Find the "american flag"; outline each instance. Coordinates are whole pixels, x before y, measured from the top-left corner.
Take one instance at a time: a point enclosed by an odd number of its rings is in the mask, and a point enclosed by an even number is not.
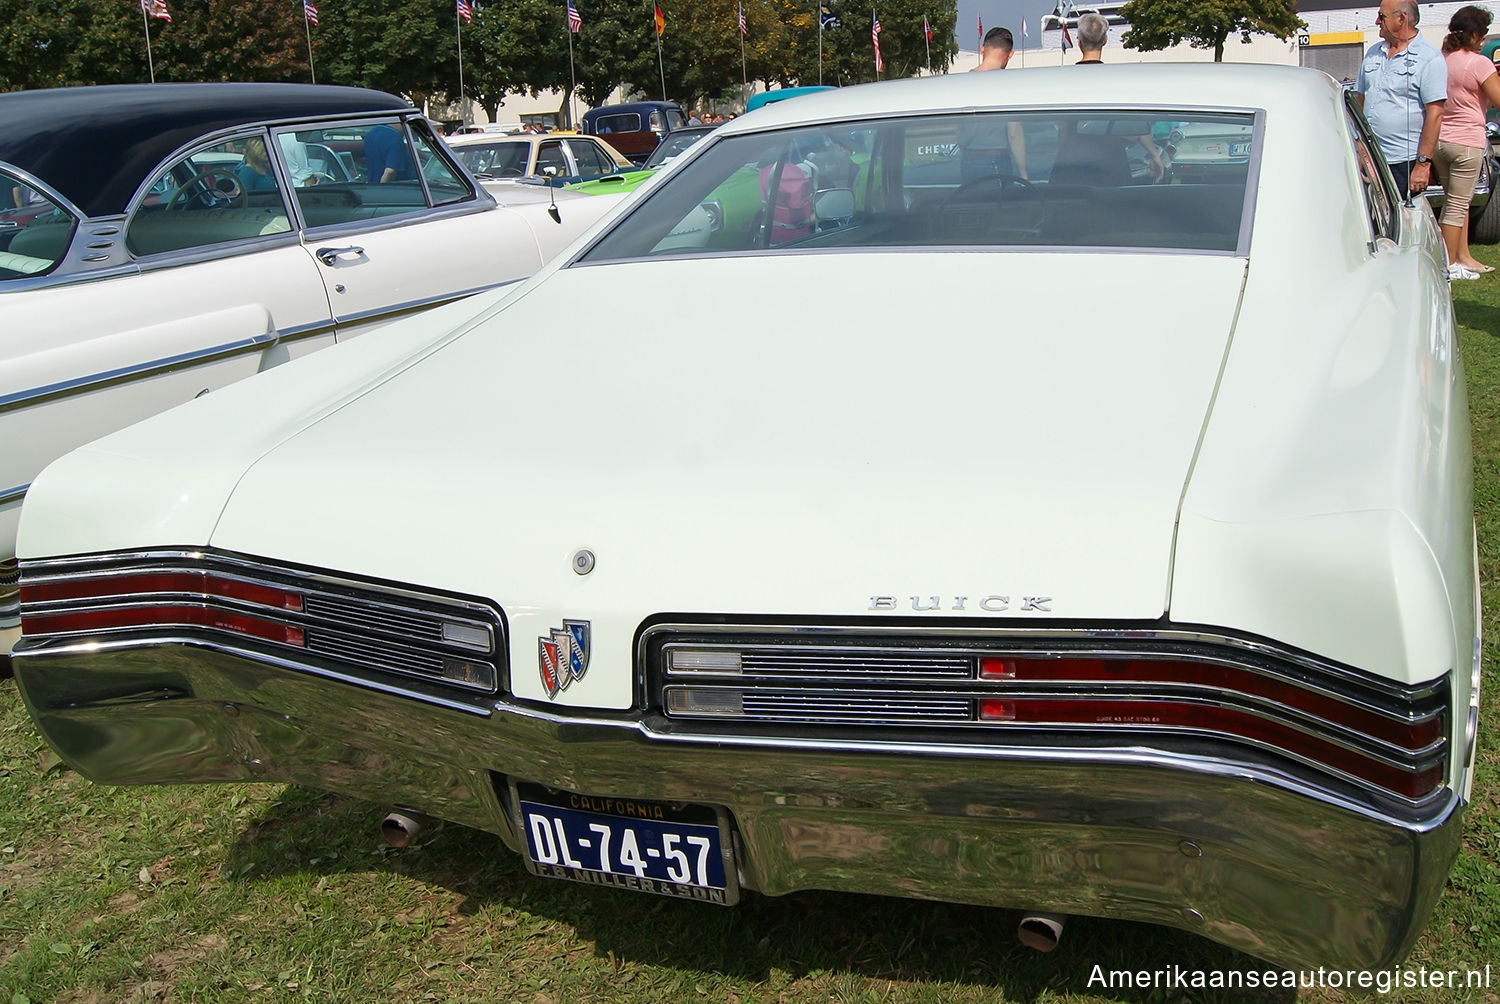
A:
[[[143,12],[153,18],[164,20],[170,23],[172,19],[167,7],[165,0],[141,0],[141,8]]]
[[[978,40],[978,47],[981,51],[983,46],[984,31],[982,23],[982,16],[976,14],[976,24]]]
[[[581,31],[582,23],[581,15],[575,6],[572,0],[567,0],[567,21],[569,33],[578,33]]]
[[[872,41],[874,48],[875,67],[877,74],[883,70],[883,62],[880,49],[879,36],[881,32],[881,26],[878,17],[872,10]]]
[[[469,0],[456,0],[456,6],[457,16],[463,20],[465,24],[472,24],[472,7]]]
[[[318,26],[318,12],[313,0],[304,0],[303,5],[304,15],[308,23],[313,26]]]
[[[738,7],[738,30],[742,36],[748,34],[748,29],[746,16],[743,7],[742,2]]]
[[[924,14],[923,27],[925,40],[930,43],[932,39],[932,31],[927,17]]]
[[[1073,47],[1073,43],[1066,22],[1063,21],[1061,31],[1061,44],[1063,52],[1066,52]]]

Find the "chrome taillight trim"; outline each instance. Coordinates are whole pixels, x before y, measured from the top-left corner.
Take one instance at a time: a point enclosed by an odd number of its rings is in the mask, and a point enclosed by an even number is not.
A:
[[[19,613],[19,583],[20,575],[18,563],[14,558],[0,559],[0,621],[16,617]]]
[[[335,574],[213,550],[175,550],[120,553],[20,563],[21,589],[35,592],[82,583],[103,583],[102,595],[28,601],[23,606],[23,632],[29,642],[60,644],[86,639],[155,636],[194,637],[203,643],[232,638],[236,649],[256,648],[275,652],[282,661],[339,665],[348,671],[384,673],[463,693],[492,695],[505,690],[506,649],[503,611],[482,600],[371,579]],[[175,623],[170,616],[150,625],[37,632],[33,626],[51,616],[97,614],[182,606],[217,610],[301,629],[307,642],[300,646],[203,626]],[[207,575],[217,581],[298,595],[300,610],[215,593],[168,589],[146,592],[108,592],[110,582],[125,584],[140,575]],[[493,679],[492,685],[443,675],[445,665],[464,663],[479,667],[475,676]],[[444,638],[443,624],[461,626],[472,641],[458,642]]]
[[[1335,747],[1415,779],[1439,771],[1446,786],[1451,749],[1448,677],[1411,686],[1377,678],[1257,639],[1186,628],[934,626],[930,623],[843,625],[669,621],[663,618],[638,634],[639,680],[645,705],[679,727],[739,734],[814,734],[820,729],[904,732],[926,729],[941,741],[1007,742],[1006,735],[1086,733],[1149,746],[1154,735],[1212,742],[1217,739],[1277,755],[1387,797],[1407,797],[1302,753],[1250,737],[1167,722],[1082,723],[980,720],[979,700],[1173,702],[1245,714],[1330,747]],[[978,679],[978,659],[984,655],[1030,659],[1134,659],[1205,664],[1236,670],[1334,702],[1356,713],[1349,722],[1337,721],[1264,695],[1187,682],[1019,679]],[[776,673],[704,671],[667,672],[668,652],[703,649],[742,650],[742,664],[754,666],[757,654],[773,648],[778,655]],[[966,699],[975,705],[969,720],[956,721],[950,708],[925,720],[914,714],[860,721],[844,698],[858,696],[854,705],[876,707],[872,693],[903,703],[914,697]],[[870,651],[897,653],[915,666],[904,678],[822,673],[821,664],[843,652],[858,666]],[[1434,737],[1419,748],[1361,731],[1356,722],[1363,714],[1366,728],[1425,729]],[[921,660],[945,667],[956,657],[974,659],[975,675],[960,681],[926,672]],[[759,695],[748,713],[730,712],[735,692]],[[694,700],[681,699],[675,713],[668,708],[669,693],[693,690]],[[796,653],[807,653],[801,676],[789,671]]]

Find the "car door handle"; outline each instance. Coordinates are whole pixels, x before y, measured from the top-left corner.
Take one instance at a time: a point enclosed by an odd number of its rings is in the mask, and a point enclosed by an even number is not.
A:
[[[364,255],[364,248],[359,246],[345,246],[343,247],[326,247],[317,249],[314,255],[326,266],[333,266],[340,255]]]

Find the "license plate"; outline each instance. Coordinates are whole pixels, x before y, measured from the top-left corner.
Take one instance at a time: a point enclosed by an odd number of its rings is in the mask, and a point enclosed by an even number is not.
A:
[[[536,875],[727,905],[738,901],[738,889],[728,834],[727,813],[711,806],[657,802],[637,799],[586,796],[519,782],[513,786],[525,843],[527,868]]]
[[[1248,141],[1231,143],[1229,149],[1229,155],[1232,157],[1245,157],[1249,156],[1252,143]]]

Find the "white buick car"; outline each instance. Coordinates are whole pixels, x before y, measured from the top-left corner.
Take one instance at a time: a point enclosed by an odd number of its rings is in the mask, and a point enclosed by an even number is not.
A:
[[[1470,796],[1479,683],[1476,568],[1466,387],[1432,214],[1400,200],[1363,119],[1333,80],[1310,69],[1162,64],[958,75],[839,89],[771,106],[713,132],[524,285],[452,304],[219,392],[72,452],[37,478],[21,517],[19,687],[39,730],[80,773],[106,784],[280,779],[385,803],[398,842],[427,813],[493,832],[538,875],[716,903],[810,889],[872,892],[1014,908],[1030,943],[1051,946],[1071,913],[1180,927],[1286,967],[1382,968],[1406,955],[1441,893]],[[1160,185],[1130,168],[1129,145],[1163,124],[1243,136],[1242,162]],[[616,312],[643,289],[691,291],[647,328],[622,336]],[[1018,124],[1027,141],[1024,173],[1004,146]]]
[[[611,207],[519,186],[488,193],[455,161],[416,110],[394,95],[355,88],[268,84],[169,84],[41,90],[0,95],[0,660],[13,639],[17,622],[13,541],[22,498],[42,466],[78,445],[213,389],[420,310],[525,278]]]

